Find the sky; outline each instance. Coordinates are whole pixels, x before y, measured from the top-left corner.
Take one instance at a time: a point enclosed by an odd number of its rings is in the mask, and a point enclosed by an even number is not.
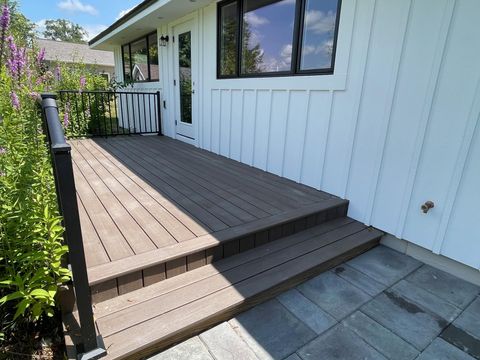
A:
[[[20,8],[23,14],[37,25],[37,30],[42,31],[46,19],[66,19],[79,24],[87,31],[88,35],[87,40],[92,38],[110,25],[129,10],[141,3],[141,0],[19,0]]]

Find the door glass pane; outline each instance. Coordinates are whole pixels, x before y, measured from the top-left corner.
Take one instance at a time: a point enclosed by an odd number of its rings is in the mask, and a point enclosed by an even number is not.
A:
[[[237,3],[235,2],[225,5],[220,8],[221,13],[220,43],[220,75],[225,76],[229,76],[236,75],[237,63],[237,31],[238,27],[237,8]]]
[[[311,0],[307,0],[305,9],[304,20],[304,25],[301,54],[300,69],[305,70],[331,69],[333,66],[332,62],[334,46],[334,38],[338,6],[338,0],[325,0],[321,1]]]
[[[292,55],[292,46],[294,30],[296,1],[288,0],[275,1],[271,0],[244,0],[242,42],[242,63],[241,70],[243,74],[268,73],[287,71],[291,71]]]
[[[178,44],[179,74],[180,100],[181,121],[190,124],[192,123],[192,86],[191,63],[191,32],[187,32],[179,35]]]

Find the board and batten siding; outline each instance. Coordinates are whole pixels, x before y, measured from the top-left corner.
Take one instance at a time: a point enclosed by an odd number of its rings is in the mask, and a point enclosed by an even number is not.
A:
[[[480,26],[480,0],[343,0],[336,62],[335,75],[327,76],[216,80],[216,3],[195,12],[200,51],[198,55],[200,91],[196,93],[198,104],[197,146],[205,149],[350,200],[349,216],[411,242],[475,268],[480,269],[480,133],[479,127],[480,99]],[[167,104],[173,104],[171,46],[160,49],[162,68],[161,82]],[[174,114],[171,106],[164,114],[164,128],[166,135],[175,137]],[[427,200],[435,201],[435,207],[427,215],[420,212],[420,206]]]
[[[309,81],[303,89],[304,78],[215,80],[216,13],[215,6],[206,7],[200,14],[203,18],[204,107],[199,130],[199,147],[351,200],[349,216],[438,253],[478,269],[480,264],[480,137],[478,133],[480,57],[480,29],[477,25],[480,17],[480,2],[472,0],[343,0],[339,47],[348,45],[348,50],[338,55],[349,59],[337,58],[337,62],[347,60],[345,85],[327,84],[318,76],[318,86]],[[437,206],[425,216],[419,209],[426,200],[433,200]]]

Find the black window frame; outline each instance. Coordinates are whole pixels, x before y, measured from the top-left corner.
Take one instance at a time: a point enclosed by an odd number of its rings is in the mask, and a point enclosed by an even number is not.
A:
[[[217,66],[216,71],[217,79],[259,78],[278,77],[304,76],[321,75],[334,75],[338,35],[342,0],[337,0],[337,11],[336,16],[332,50],[331,68],[301,70],[301,55],[303,42],[305,13],[306,5],[307,0],[296,0],[295,11],[294,27],[292,45],[292,56],[291,67],[289,71],[270,72],[258,73],[242,73],[241,66],[242,43],[241,39],[243,32],[243,14],[244,0],[224,0],[217,3],[217,32],[216,36],[217,46]],[[233,75],[221,75],[221,55],[222,7],[232,4],[237,2],[237,12],[236,51],[236,73]]]
[[[157,41],[157,31],[154,31],[147,34],[137,38],[129,42],[124,44],[121,46],[122,52],[122,60],[123,70],[122,68],[124,82],[126,78],[125,67],[125,63],[124,48],[128,46],[130,66],[129,65],[130,71],[130,78],[133,83],[139,83],[160,82],[160,70],[159,73],[159,78],[153,80],[151,79],[150,58],[150,50],[149,37],[154,34]],[[148,80],[136,81],[133,80],[133,65],[131,49],[131,44],[141,40],[145,40],[146,44],[147,54],[147,60]],[[157,48],[158,46],[158,40],[157,42]]]

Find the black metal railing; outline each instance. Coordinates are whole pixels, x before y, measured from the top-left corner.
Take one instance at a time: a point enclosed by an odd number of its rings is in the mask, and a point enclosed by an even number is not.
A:
[[[161,125],[161,99],[160,92],[95,91],[59,90],[60,110],[64,114],[63,123],[66,134],[69,138],[121,135],[148,134],[162,134]]]
[[[73,171],[70,145],[66,141],[64,130],[60,121],[55,94],[42,94],[41,109],[44,130],[47,138],[47,144],[50,150],[59,209],[62,216],[65,230],[64,237],[69,249],[68,261],[71,267],[74,291],[78,315],[81,337],[81,343],[77,345],[78,359],[97,359],[105,355],[106,351],[101,336],[96,334],[89,283],[81,230]]]

